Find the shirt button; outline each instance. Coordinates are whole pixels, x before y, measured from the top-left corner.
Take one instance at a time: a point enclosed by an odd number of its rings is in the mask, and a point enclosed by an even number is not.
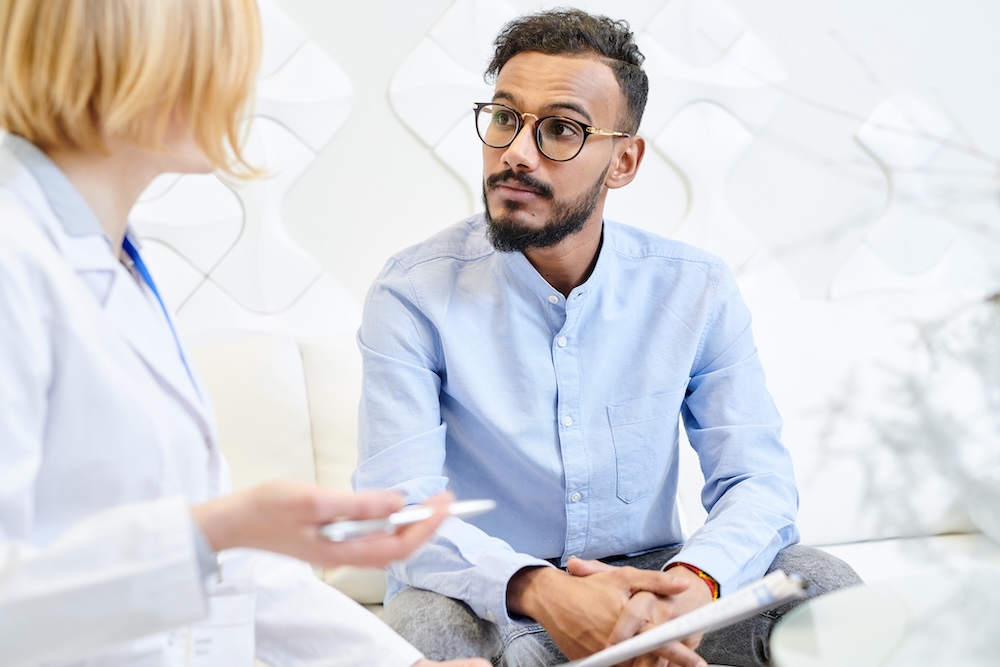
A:
[[[558,304],[559,300],[558,296],[554,295],[550,295],[548,298],[549,302],[553,304]]]
[[[557,339],[557,343],[559,347],[565,347],[567,344],[567,338],[564,336],[562,336]]]
[[[570,501],[574,503],[578,502],[582,499],[582,494],[578,492],[574,492],[570,497]]]
[[[572,417],[567,415],[563,418],[562,422],[565,427],[569,427],[572,426],[573,422],[573,418]]]

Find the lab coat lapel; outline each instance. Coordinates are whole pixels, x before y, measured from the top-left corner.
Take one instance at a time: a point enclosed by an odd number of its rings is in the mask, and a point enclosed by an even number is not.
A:
[[[148,290],[144,290],[123,265],[112,256],[103,237],[89,235],[78,237],[64,237],[62,241],[64,257],[103,308],[109,320],[144,363],[156,376],[159,382],[167,388],[204,422],[202,403],[189,378],[165,317],[157,300]]]
[[[109,250],[106,240],[101,236],[94,235],[83,237],[68,237],[64,235],[57,239],[57,245],[61,254],[73,270],[103,308],[106,304],[117,276],[117,263]]]
[[[204,412],[202,402],[186,370],[178,348],[158,301],[148,290],[143,290],[123,266],[118,266],[104,305],[105,312],[136,353],[164,386],[182,402],[188,410],[197,416],[205,432],[209,432],[207,416]]]
[[[164,387],[196,418],[209,442],[214,432],[213,420],[209,410],[198,394],[206,395],[203,385],[196,391],[186,371],[178,349],[159,304],[153,296],[142,288],[110,251],[108,242],[92,212],[62,173],[37,148],[20,138],[7,135],[0,144],[0,180],[22,195],[24,205],[36,212],[36,220],[47,233],[67,263],[105,311],[112,324]],[[40,185],[42,181],[49,185],[44,191]]]
[[[204,385],[198,384],[197,390],[186,370],[175,340],[159,303],[150,291],[141,287],[124,266],[115,261],[115,276],[104,304],[105,313],[140,359],[149,369],[166,393],[175,399],[197,424],[209,453],[209,477],[213,482],[212,495],[228,491],[224,473],[226,469],[217,445],[215,423]]]

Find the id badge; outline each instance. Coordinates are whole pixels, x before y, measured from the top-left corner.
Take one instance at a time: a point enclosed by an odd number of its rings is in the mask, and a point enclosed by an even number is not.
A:
[[[204,621],[172,633],[170,644],[176,660],[173,664],[189,667],[253,667],[255,663],[255,618],[256,594],[252,590],[225,584],[210,587],[209,614]]]

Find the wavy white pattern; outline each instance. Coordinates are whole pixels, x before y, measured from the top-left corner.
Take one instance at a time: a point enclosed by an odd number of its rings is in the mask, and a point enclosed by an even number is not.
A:
[[[968,184],[961,179],[946,183],[935,169],[949,144],[954,145],[956,128],[950,121],[918,99],[900,97],[881,102],[857,132],[857,140],[871,155],[885,175],[887,184],[885,209],[869,228],[863,240],[834,279],[830,295],[839,296],[874,289],[928,289],[938,286],[960,287],[989,284],[991,270],[985,257],[971,243],[962,231],[976,232],[953,204],[956,194],[968,189]]]
[[[777,39],[782,10],[750,0],[652,0],[626,3],[578,2],[571,5],[629,20],[646,58],[652,89],[641,131],[651,147],[636,182],[608,199],[608,216],[692,242],[722,256],[736,271],[745,290],[772,295],[834,296],[878,288],[966,287],[1000,283],[1000,214],[996,194],[997,145],[992,152],[971,140],[931,89],[898,93],[882,77],[892,63],[891,53],[872,49],[868,26],[858,22],[861,5],[825,7],[808,28],[829,27],[812,35],[816,52],[779,53],[770,45],[794,40]],[[480,201],[481,159],[471,122],[471,103],[490,96],[481,76],[496,32],[504,21],[518,14],[567,3],[455,1],[394,73],[388,96],[395,112],[441,163],[463,182],[473,202]],[[870,13],[887,11],[879,2]]]
[[[318,335],[348,330],[356,326],[358,308],[354,299],[324,271],[313,257],[290,240],[282,225],[282,203],[289,190],[347,119],[353,94],[351,83],[341,68],[270,2],[261,2],[265,46],[253,118],[249,122],[247,154],[252,163],[266,168],[268,178],[230,183],[214,175],[165,175],[151,185],[132,212],[132,221],[145,241],[144,251],[162,287],[166,300],[175,306],[178,327],[187,334],[224,329],[289,332],[300,335]],[[330,218],[328,211],[316,211],[318,225]]]
[[[995,71],[1000,49],[983,43],[982,31],[969,34],[980,60],[972,61],[942,17],[961,10],[919,0],[912,33],[899,32],[901,58],[890,48],[878,27],[899,17],[889,2],[823,1],[813,11],[751,0],[601,0],[570,4],[630,21],[646,58],[652,89],[642,129],[649,148],[636,182],[608,196],[608,217],[692,242],[722,256],[736,272],[746,293],[835,298],[878,289],[987,288],[1000,286],[1000,125],[981,120],[1000,113],[1000,104],[946,85],[967,75],[966,89],[987,90],[977,73]],[[442,193],[463,189],[464,203],[449,202],[448,210],[481,208],[481,148],[473,129],[471,104],[492,94],[482,75],[498,28],[515,15],[567,3],[529,0],[440,0],[413,33],[413,49],[400,49],[385,71],[366,62],[406,29],[384,36],[374,24],[363,35],[364,58],[338,65],[270,0],[262,3],[266,46],[251,137],[251,153],[275,173],[273,179],[230,185],[213,176],[165,176],[149,188],[132,219],[147,241],[146,251],[185,332],[238,327],[314,334],[355,327],[363,279],[348,290],[320,268],[321,258],[345,280],[372,275],[385,258],[413,239],[411,210],[420,230],[440,228],[453,218],[436,214]],[[334,225],[341,216],[375,225],[357,248],[299,247],[286,234],[282,201],[346,122],[356,98],[346,70],[366,93],[366,104],[381,104],[383,90],[399,124],[416,140],[417,152],[396,138],[367,152],[351,152],[359,173],[406,179],[405,171],[382,169],[388,159],[420,172],[420,191],[411,190],[402,203],[364,200],[370,190],[338,172],[336,197],[315,177],[295,222],[299,231]],[[941,72],[915,57],[914,44],[923,28],[946,32],[956,59],[941,63]],[[369,11],[348,5],[337,16],[348,25]],[[393,0],[377,15],[389,26],[400,0]],[[316,233],[325,242],[348,235]],[[305,4],[307,0],[280,0],[281,5]]]

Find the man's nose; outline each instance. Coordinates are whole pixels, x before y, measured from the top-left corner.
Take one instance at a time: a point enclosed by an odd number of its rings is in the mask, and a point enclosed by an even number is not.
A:
[[[505,165],[510,169],[517,171],[530,171],[536,168],[540,159],[540,154],[535,137],[535,124],[538,118],[534,114],[526,113],[522,115],[522,126],[510,145],[506,148],[502,159]]]

